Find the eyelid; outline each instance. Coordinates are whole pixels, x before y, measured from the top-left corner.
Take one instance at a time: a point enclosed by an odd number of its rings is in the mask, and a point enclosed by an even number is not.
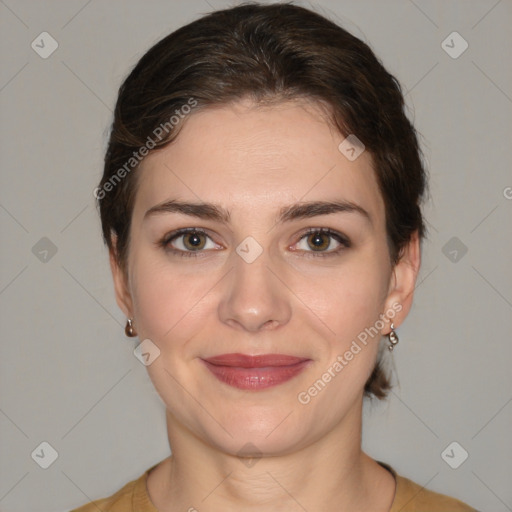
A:
[[[326,227],[310,227],[305,230],[301,235],[301,240],[305,236],[311,234],[320,233],[330,235],[334,238],[338,238],[340,242],[349,245],[351,244],[350,240],[347,236],[342,233],[330,228]]]
[[[166,234],[162,239],[162,243],[168,243],[173,240],[177,238],[186,234],[193,233],[198,233],[206,236],[211,239],[211,237],[208,233],[206,229],[202,228],[189,227],[177,229],[171,232]]]
[[[188,251],[172,247],[171,242],[185,235],[192,233],[203,235],[212,241],[215,245],[219,245],[213,239],[206,229],[193,227],[186,228],[180,228],[164,235],[156,244],[160,247],[169,252],[181,256],[199,257],[204,256],[205,252],[213,250],[211,249],[200,249],[196,251]]]
[[[325,251],[320,251],[308,250],[310,251],[298,250],[304,253],[308,257],[323,257],[336,256],[342,251],[350,248],[352,244],[349,238],[345,235],[333,229],[324,227],[314,228],[307,228],[300,236],[299,240],[293,245],[296,245],[309,235],[318,233],[329,236],[331,238],[336,240],[340,245],[338,248]]]
[[[191,233],[197,233],[203,235],[212,241],[215,245],[220,245],[215,242],[206,229],[202,228],[189,227],[175,230],[165,235],[157,244],[165,250],[181,256],[185,256],[200,257],[213,249],[200,249],[196,251],[188,251],[172,247],[171,242],[180,237]],[[340,243],[340,247],[330,251],[298,250],[301,252],[313,257],[321,257],[334,256],[343,250],[352,246],[350,239],[343,234],[330,228],[322,227],[317,228],[311,227],[301,233],[297,242],[291,246],[296,245],[309,235],[314,234],[321,234],[326,235]]]

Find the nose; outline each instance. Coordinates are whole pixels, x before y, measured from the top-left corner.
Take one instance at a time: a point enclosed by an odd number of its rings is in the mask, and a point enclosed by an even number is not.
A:
[[[278,277],[279,273],[268,257],[265,250],[254,262],[248,263],[237,254],[233,254],[234,266],[223,282],[224,287],[218,309],[219,318],[224,323],[233,328],[253,332],[278,328],[288,323],[291,316],[290,292]]]

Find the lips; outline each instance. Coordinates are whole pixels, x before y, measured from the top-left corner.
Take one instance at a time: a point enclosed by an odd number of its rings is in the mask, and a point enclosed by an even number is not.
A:
[[[216,365],[233,367],[250,368],[275,367],[280,367],[293,365],[308,360],[305,358],[301,358],[288,355],[275,354],[257,355],[254,356],[237,353],[232,354],[226,354],[212,357],[204,360],[210,363]]]
[[[281,354],[249,355],[236,353],[220,355],[201,360],[214,376],[222,382],[236,388],[247,390],[260,390],[281,384],[293,378],[302,372],[311,363],[310,359]]]

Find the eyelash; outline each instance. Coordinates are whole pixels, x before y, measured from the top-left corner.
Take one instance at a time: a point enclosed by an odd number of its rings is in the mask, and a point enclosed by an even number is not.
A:
[[[315,252],[317,251],[305,251],[305,257],[328,257],[337,256],[340,252],[352,246],[350,240],[341,234],[328,228],[310,228],[303,233],[298,242],[312,234],[318,234],[327,235],[334,239],[341,244],[337,249],[325,252],[325,251]],[[211,239],[207,232],[200,228],[183,228],[164,236],[156,245],[181,257],[201,257],[205,250],[191,251],[184,251],[179,249],[169,248],[170,243],[181,236],[192,233],[203,235]]]
[[[211,239],[211,237],[203,230],[199,228],[183,228],[171,233],[167,235],[157,244],[163,248],[163,249],[181,257],[200,257],[204,252],[203,250],[193,251],[184,251],[179,249],[175,249],[170,247],[170,243],[181,236],[192,233],[197,234],[203,235]]]
[[[321,257],[333,257],[339,255],[343,251],[351,247],[351,243],[349,239],[345,236],[340,233],[329,228],[309,228],[300,236],[299,242],[308,237],[309,235],[316,234],[326,235],[336,240],[340,245],[339,247],[333,250],[316,252],[317,251],[305,251],[304,257],[314,257],[312,258]]]

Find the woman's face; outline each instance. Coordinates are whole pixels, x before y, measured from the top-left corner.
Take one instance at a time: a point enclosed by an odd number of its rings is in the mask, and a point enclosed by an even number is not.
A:
[[[387,314],[397,326],[408,310],[414,276],[406,271],[393,272],[386,240],[384,205],[367,151],[356,157],[337,148],[344,138],[330,127],[316,104],[295,101],[261,109],[248,102],[239,103],[192,113],[176,141],[162,150],[151,153],[141,165],[131,228],[127,282],[113,263],[118,302],[127,316],[133,317],[140,341],[149,339],[161,352],[147,368],[155,387],[167,407],[171,419],[211,445],[235,455],[249,442],[264,454],[282,454],[299,449],[356,420],[365,383],[375,364],[380,336],[389,332],[390,321],[378,315]],[[278,367],[242,369],[236,359],[226,363],[239,368],[205,364],[206,359],[227,354],[294,356],[305,362],[284,368],[291,360],[259,363]],[[176,202],[212,206],[208,209],[189,206],[176,207]],[[198,233],[174,234],[184,228],[197,228]]]

